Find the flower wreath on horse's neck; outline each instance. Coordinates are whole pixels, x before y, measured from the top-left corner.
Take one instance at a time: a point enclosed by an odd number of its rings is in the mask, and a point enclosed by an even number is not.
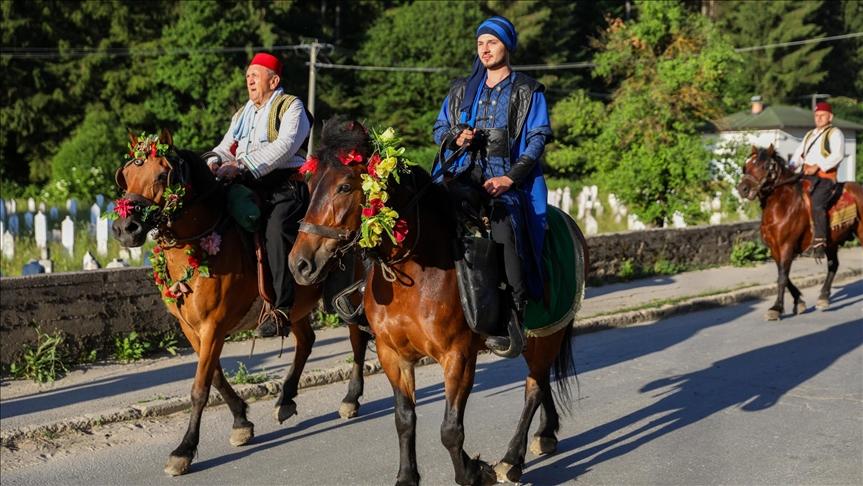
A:
[[[383,242],[383,235],[387,236],[394,245],[400,246],[409,232],[406,220],[399,218],[397,211],[385,205],[390,197],[387,191],[390,181],[400,182],[400,174],[407,173],[412,162],[404,156],[405,148],[400,145],[401,141],[393,128],[391,127],[380,133],[372,129],[370,135],[374,150],[367,162],[366,172],[361,174],[364,202],[362,207],[359,245],[363,248],[370,249],[376,248]],[[347,152],[340,152],[339,159],[344,166],[365,163],[361,154],[354,149]],[[307,175],[315,173],[319,160],[312,155],[300,169],[300,173]]]
[[[182,209],[190,189],[187,184],[177,183],[165,188],[162,195],[163,203],[161,207],[155,204],[145,206],[137,201],[123,197],[116,200],[114,210],[105,217],[113,220],[119,217],[127,217],[139,211],[142,222],[154,217],[157,228],[157,243],[152,252],[153,278],[165,302],[170,303],[182,302],[183,297],[192,291],[188,283],[196,272],[203,277],[210,277],[207,255],[216,255],[220,250],[221,236],[214,231],[200,239],[197,244],[191,243],[185,248],[186,266],[179,279],[172,279],[169,272],[165,249],[176,245],[172,238],[168,237],[165,229],[177,213]],[[157,135],[142,133],[133,148],[131,141],[128,146],[129,150],[126,156],[126,162],[144,160],[149,157],[166,157],[170,149],[169,145],[160,143]]]

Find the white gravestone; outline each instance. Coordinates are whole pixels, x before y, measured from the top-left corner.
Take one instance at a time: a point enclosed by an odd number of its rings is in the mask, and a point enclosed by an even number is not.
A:
[[[596,219],[590,214],[586,215],[585,227],[585,231],[588,236],[596,235],[598,232],[598,223]]]
[[[121,258],[116,258],[109,262],[106,266],[106,268],[120,268],[129,267],[129,265],[126,261]]]
[[[709,220],[711,225],[716,225],[721,224],[722,218],[722,214],[718,212],[713,212],[715,213],[712,213]]]
[[[7,213],[12,214],[16,213],[17,211],[17,204],[16,200],[12,199],[8,202]]]
[[[675,228],[683,228],[687,227],[686,223],[682,214],[676,210],[672,216],[672,226]]]
[[[82,270],[95,270],[101,268],[98,262],[88,250],[83,257],[82,266]]]
[[[47,244],[47,223],[45,215],[41,211],[36,214],[34,221],[34,235],[37,247],[42,248],[46,248]]]
[[[563,189],[562,199],[560,208],[567,214],[571,214],[572,204],[571,190],[568,186]]]
[[[97,254],[103,257],[107,256],[108,250],[108,226],[109,222],[106,218],[101,218],[97,221],[96,226]]]
[[[129,251],[130,259],[136,262],[140,262],[141,261],[142,253],[142,248],[140,247],[131,247],[133,248],[129,248]]]
[[[44,213],[46,212],[46,204],[43,202],[39,202],[37,206],[38,211],[40,211]]]
[[[97,222],[100,220],[101,210],[98,204],[94,203],[90,208],[90,225],[89,229],[91,233],[95,233]]]
[[[65,219],[62,221],[61,228],[61,243],[63,247],[67,250],[70,255],[74,255],[74,242],[75,238],[74,229],[74,223],[67,214]]]
[[[0,239],[0,245],[2,252],[2,256],[10,260],[14,258],[14,248],[15,242],[14,237],[9,231],[5,231]]]
[[[32,213],[36,211],[36,204],[35,200],[31,197],[27,199],[27,210]]]

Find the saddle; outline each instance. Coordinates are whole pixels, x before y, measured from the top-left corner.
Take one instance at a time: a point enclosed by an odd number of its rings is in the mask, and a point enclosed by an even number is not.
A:
[[[833,191],[829,199],[827,214],[830,230],[838,230],[851,225],[857,220],[857,208],[855,200],[852,194],[845,189],[845,182],[835,184]],[[809,199],[810,183],[804,179],[803,188],[807,204],[811,209],[811,200]]]

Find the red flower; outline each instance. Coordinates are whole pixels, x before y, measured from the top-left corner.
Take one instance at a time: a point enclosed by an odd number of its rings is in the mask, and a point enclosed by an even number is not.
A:
[[[154,255],[158,255],[161,251],[162,250],[160,246],[154,246],[153,250],[152,251]]]
[[[319,161],[317,157],[309,156],[303,165],[299,169],[299,174],[305,175],[310,173],[315,174],[317,170],[317,166]]]
[[[150,153],[150,157],[156,158],[155,157],[157,156],[158,152],[157,146],[154,144],[152,145],[151,146]]]
[[[179,296],[173,292],[172,292],[170,288],[169,288],[164,291],[164,296],[167,298],[173,299],[177,299]]]
[[[114,210],[117,215],[123,218],[128,217],[133,212],[134,207],[130,199],[122,198],[115,200],[115,206]]]
[[[396,240],[399,244],[403,242],[409,232],[407,222],[403,219],[399,219],[395,224],[393,230]]]
[[[352,150],[346,154],[340,154],[339,159],[343,165],[349,165],[355,162],[361,163],[363,160],[363,156],[354,150]]]
[[[380,210],[384,205],[380,198],[375,198],[370,201],[368,207],[364,207],[362,211],[362,216],[368,218],[375,216]]]
[[[376,166],[380,163],[381,159],[380,155],[377,152],[370,157],[367,169],[368,174],[375,178],[377,178],[376,170]]]
[[[157,285],[163,285],[164,282],[163,281],[159,275],[157,271],[154,271],[153,276],[154,280]]]
[[[198,268],[200,264],[200,261],[193,255],[189,255],[188,258],[188,265],[194,269]]]

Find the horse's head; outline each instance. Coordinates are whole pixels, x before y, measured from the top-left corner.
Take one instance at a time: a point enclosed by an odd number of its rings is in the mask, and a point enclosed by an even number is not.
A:
[[[115,210],[119,216],[112,226],[114,237],[125,247],[135,247],[143,244],[149,231],[155,227],[157,219],[155,215],[168,203],[177,201],[166,201],[177,195],[165,197],[166,190],[177,184],[184,184],[188,178],[188,168],[180,159],[169,160],[168,152],[173,149],[172,137],[166,129],[158,136],[138,137],[129,132],[130,143],[129,160],[116,172],[115,179],[118,186],[123,192],[123,197],[116,202],[118,206]]]
[[[310,202],[308,210],[300,226],[300,231],[289,255],[289,267],[297,282],[303,285],[310,285],[321,281],[326,275],[331,265],[355,245],[359,238],[363,197],[361,174],[367,170],[366,162],[371,151],[368,133],[360,123],[336,118],[330,120],[324,125],[319,146],[301,170],[307,174],[310,193]],[[352,153],[356,155],[355,160],[349,160],[346,156]]]
[[[772,144],[767,148],[759,148],[753,145],[751,154],[746,161],[743,170],[743,175],[736,189],[742,198],[753,200],[757,197],[765,195],[773,190],[775,183],[780,179],[785,166],[784,159],[777,154]]]

